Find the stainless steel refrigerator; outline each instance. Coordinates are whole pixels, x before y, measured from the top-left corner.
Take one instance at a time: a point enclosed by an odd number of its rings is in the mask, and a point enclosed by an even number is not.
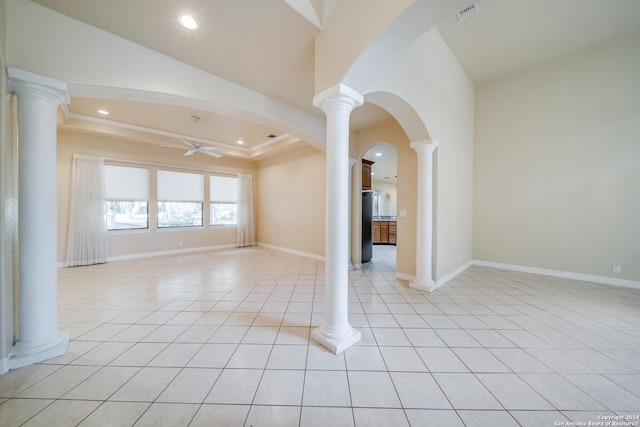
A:
[[[372,258],[373,243],[372,240],[372,222],[373,200],[373,193],[370,191],[362,191],[362,240],[361,261],[362,263],[369,262]]]

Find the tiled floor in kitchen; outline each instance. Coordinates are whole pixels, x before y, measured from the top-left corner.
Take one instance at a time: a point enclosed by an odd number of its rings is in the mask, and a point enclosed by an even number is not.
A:
[[[361,270],[350,272],[350,320],[362,333],[362,341],[338,356],[309,341],[310,329],[321,322],[324,307],[323,264],[318,261],[262,247],[224,250],[112,263],[98,266],[59,270],[59,326],[73,337],[67,356],[13,371],[0,377],[0,425],[5,426],[143,425],[148,426],[431,426],[553,426],[564,421],[585,422],[602,420],[608,416],[640,416],[640,290],[622,288],[473,266],[432,294],[419,293],[394,278],[395,247],[375,247],[374,261]]]

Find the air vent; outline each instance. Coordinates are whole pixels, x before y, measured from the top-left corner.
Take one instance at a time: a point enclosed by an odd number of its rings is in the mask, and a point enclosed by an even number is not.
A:
[[[478,5],[474,3],[474,4],[471,5],[457,12],[457,16],[460,22],[461,21],[462,21],[478,13],[479,13],[479,9]]]
[[[272,134],[271,134],[267,136],[269,137],[267,138],[271,139],[276,137],[276,135]]]

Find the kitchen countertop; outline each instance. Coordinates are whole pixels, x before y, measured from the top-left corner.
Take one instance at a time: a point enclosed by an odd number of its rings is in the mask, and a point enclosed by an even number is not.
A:
[[[396,221],[396,216],[375,216],[371,219],[374,221]]]

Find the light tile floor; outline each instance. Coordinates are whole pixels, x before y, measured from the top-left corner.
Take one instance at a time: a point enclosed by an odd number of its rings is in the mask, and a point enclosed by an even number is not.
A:
[[[324,267],[321,262],[260,247],[224,250],[59,270],[60,329],[71,332],[72,340],[66,356],[13,371],[0,378],[0,425],[5,426],[164,426],[427,426],[551,426],[563,421],[586,422],[613,415],[640,416],[640,291],[473,266],[432,294],[419,293],[395,278],[395,248],[375,246],[374,260],[361,270],[350,272],[350,322],[362,332],[362,341],[338,356],[309,341],[310,329],[322,321],[324,306]]]

